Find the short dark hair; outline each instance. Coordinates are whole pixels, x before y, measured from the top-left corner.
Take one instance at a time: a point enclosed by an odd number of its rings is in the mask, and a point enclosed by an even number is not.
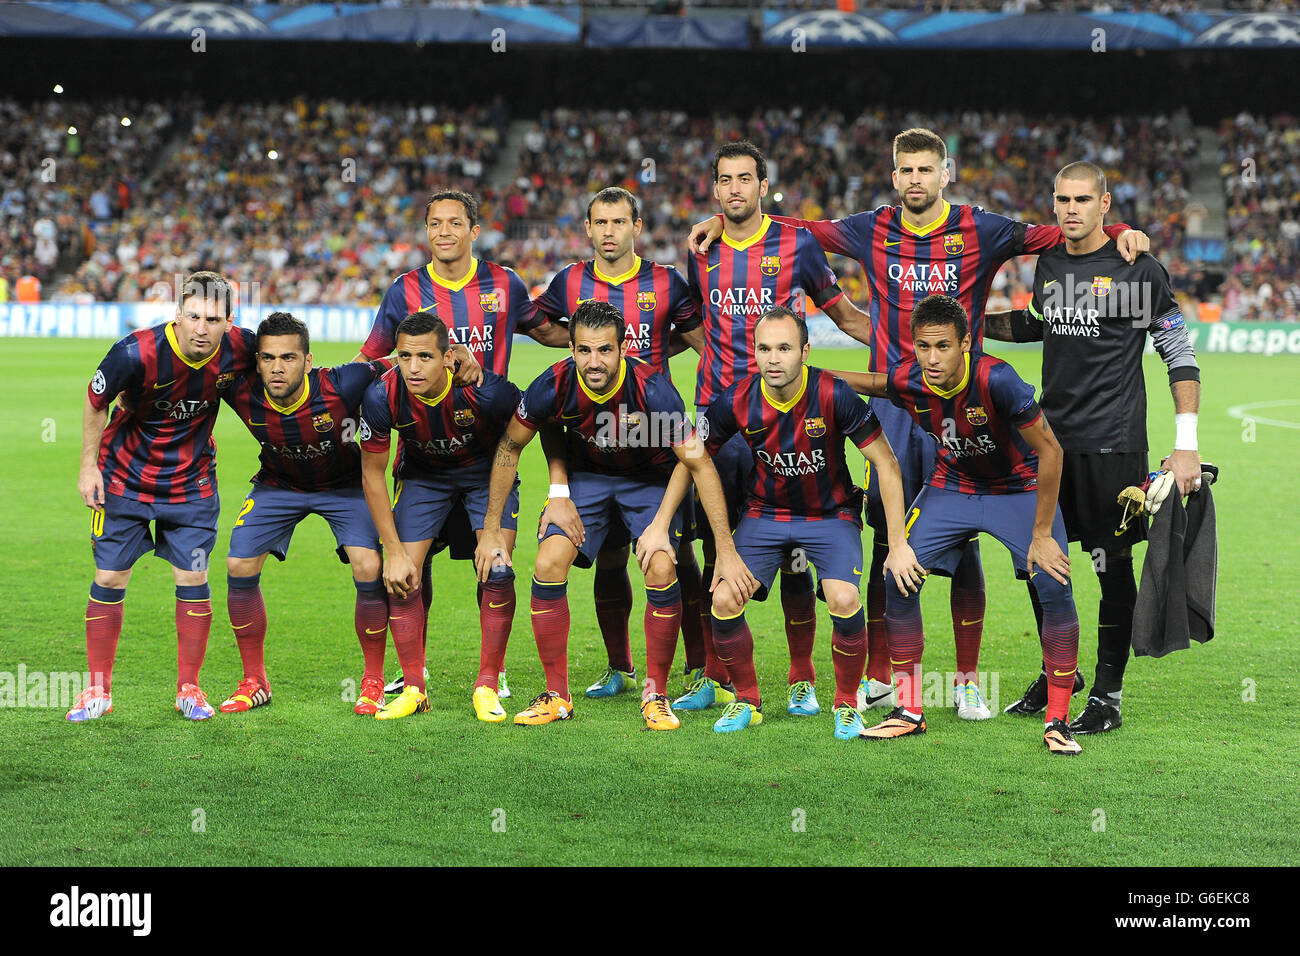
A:
[[[923,128],[912,128],[903,131],[896,135],[893,142],[893,159],[896,167],[899,152],[914,153],[928,151],[937,152],[942,165],[947,156],[946,144],[940,136],[931,130]]]
[[[279,311],[272,313],[265,317],[259,325],[257,332],[259,347],[264,336],[298,335],[301,350],[304,354],[310,352],[310,339],[309,330],[306,324],[288,312]]]
[[[450,348],[450,337],[446,324],[432,312],[415,312],[409,314],[398,324],[395,335],[395,340],[404,335],[412,337],[433,334],[439,352],[444,353]]]
[[[234,296],[233,289],[228,279],[218,273],[210,271],[199,271],[186,276],[183,281],[178,304],[183,305],[186,299],[195,296],[203,299],[216,301],[222,309],[222,318],[229,318],[232,311]]]
[[[568,325],[571,345],[576,341],[576,327],[580,325],[593,329],[612,327],[616,332],[616,343],[622,345],[626,334],[626,321],[622,312],[610,303],[596,300],[589,300],[579,305],[570,318]]]
[[[436,202],[444,200],[454,200],[460,202],[464,207],[466,217],[469,221],[471,228],[479,223],[479,201],[471,194],[462,190],[450,189],[444,189],[431,194],[426,204],[425,219],[426,224],[431,206]]]
[[[1081,180],[1092,179],[1098,190],[1098,198],[1107,192],[1107,183],[1104,171],[1100,166],[1088,161],[1077,161],[1068,164],[1059,171],[1053,182],[1053,189],[1055,190],[1060,180],[1065,178]]]
[[[798,329],[801,348],[808,343],[808,329],[806,319],[802,316],[788,308],[783,306],[774,306],[761,314],[755,323],[754,329],[756,334],[759,323],[760,325],[763,321],[789,319],[794,321]]]
[[[641,218],[639,208],[639,203],[635,195],[625,188],[616,186],[611,186],[602,189],[594,195],[587,207],[586,218],[589,222],[591,215],[591,210],[597,202],[605,204],[615,204],[621,202],[627,202],[631,211],[631,218],[633,222]]]
[[[767,165],[765,157],[761,150],[753,143],[747,140],[724,144],[716,150],[712,163],[712,170],[714,181],[718,179],[719,161],[724,158],[750,157],[755,161],[757,175],[759,180],[767,179]]]
[[[958,340],[964,339],[969,331],[969,319],[965,309],[957,299],[943,294],[931,294],[917,304],[913,310],[910,321],[911,332],[914,339],[919,328],[951,325],[955,327]]]

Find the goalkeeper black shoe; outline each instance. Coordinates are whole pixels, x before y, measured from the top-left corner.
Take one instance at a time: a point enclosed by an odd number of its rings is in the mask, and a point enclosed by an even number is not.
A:
[[[1120,709],[1096,697],[1090,697],[1084,711],[1073,721],[1069,724],[1069,729],[1075,734],[1082,735],[1103,733],[1120,727],[1122,723]]]
[[[1028,687],[1021,698],[1004,708],[1004,713],[1019,716],[1028,716],[1040,713],[1046,709],[1048,686],[1046,676],[1040,671],[1039,675]],[[1084,688],[1084,679],[1077,670],[1071,695],[1076,694]]]

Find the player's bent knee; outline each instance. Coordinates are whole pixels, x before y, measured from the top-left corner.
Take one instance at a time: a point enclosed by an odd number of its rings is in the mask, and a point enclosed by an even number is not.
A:
[[[822,584],[829,612],[839,617],[848,617],[855,613],[861,605],[858,589],[847,582],[830,579],[822,579]]]
[[[206,584],[208,580],[208,577],[206,569],[198,571],[173,567],[173,571],[174,581],[177,586],[196,586]]]
[[[127,587],[132,573],[132,568],[120,571],[108,570],[96,570],[93,580],[95,584],[101,587],[115,589],[123,589]]]
[[[534,575],[537,580],[548,583],[558,583],[566,580],[570,568],[578,552],[566,537],[558,535],[548,538],[541,542],[534,568]]]
[[[363,582],[376,580],[382,572],[382,560],[378,552],[368,549],[348,549],[349,562],[354,579]]]
[[[645,576],[647,586],[655,588],[669,587],[676,579],[676,571],[674,563],[669,555],[663,552],[655,552],[651,557]]]
[[[264,563],[266,555],[259,558],[251,558],[228,556],[226,560],[226,568],[229,575],[235,577],[248,577],[259,574]],[[373,580],[376,574],[366,580]]]
[[[741,600],[737,592],[729,582],[722,581],[713,592],[712,609],[714,616],[721,618],[727,618],[734,617],[743,611],[745,602]]]

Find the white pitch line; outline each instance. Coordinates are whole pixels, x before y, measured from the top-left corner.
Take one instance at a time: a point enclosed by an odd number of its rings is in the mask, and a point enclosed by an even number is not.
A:
[[[1242,420],[1249,419],[1257,423],[1300,430],[1300,422],[1296,421],[1274,419],[1253,414],[1252,410],[1256,409],[1290,407],[1300,407],[1300,400],[1279,400],[1273,401],[1242,404],[1230,407],[1226,412],[1229,416]]]

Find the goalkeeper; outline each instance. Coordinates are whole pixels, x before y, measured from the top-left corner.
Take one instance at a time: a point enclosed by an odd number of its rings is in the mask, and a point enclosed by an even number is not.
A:
[[[1196,433],[1200,393],[1200,373],[1179,306],[1174,300],[1167,269],[1151,255],[1142,253],[1130,266],[1102,230],[1110,199],[1103,170],[1090,162],[1074,162],[1060,170],[1054,184],[1054,210],[1066,242],[1039,256],[1029,310],[985,315],[985,335],[995,340],[1043,342],[1042,407],[1065,453],[1059,500],[1068,536],[1090,554],[1100,583],[1097,665],[1086,708],[1069,726],[1074,735],[1100,733],[1120,727],[1122,681],[1131,646],[1133,613],[1137,594],[1131,546],[1147,537],[1146,515],[1124,523],[1119,494],[1128,486],[1144,486],[1148,476],[1145,387],[1142,363],[1148,333],[1167,366],[1175,411],[1176,434],[1173,451],[1164,464],[1183,495],[1199,489],[1201,472]],[[1043,711],[1047,701],[1047,675],[1041,673],[1021,698],[1004,709],[1007,714],[1029,715]],[[1034,608],[1041,635],[1043,614],[1035,597]],[[1084,680],[1076,674],[1076,692]]]

